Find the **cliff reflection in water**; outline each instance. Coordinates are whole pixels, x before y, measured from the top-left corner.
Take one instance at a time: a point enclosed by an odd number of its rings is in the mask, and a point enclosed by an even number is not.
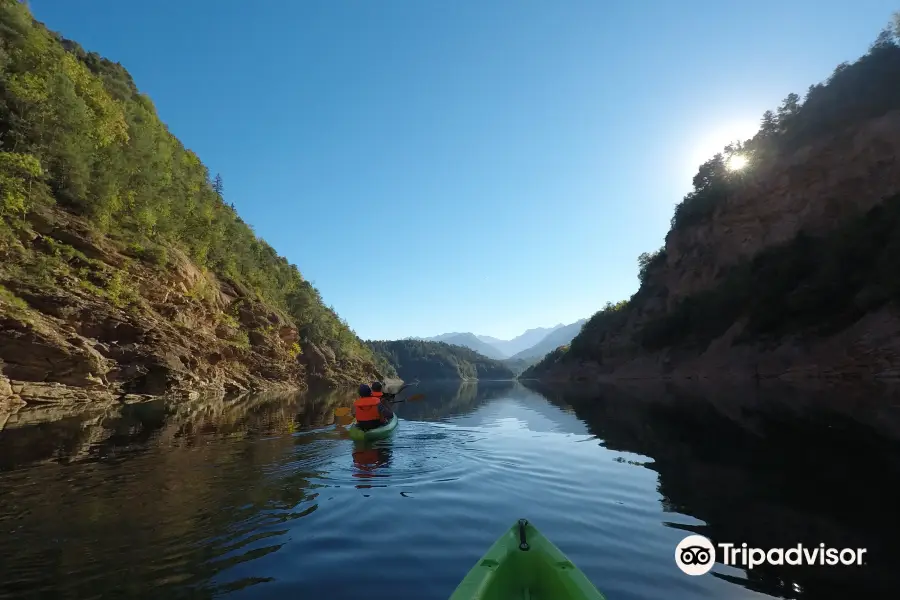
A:
[[[895,598],[900,596],[900,545],[897,541],[900,519],[894,489],[900,480],[900,404],[896,389],[862,388],[803,390],[775,385],[737,389],[689,388],[660,385],[620,386],[595,389],[550,387],[528,381],[528,385],[559,406],[572,408],[607,448],[652,457],[644,466],[659,473],[659,489],[666,510],[694,517],[704,523],[690,527],[668,524],[719,542],[747,543],[750,548],[805,547],[868,548],[866,566],[758,566],[746,573],[746,579],[719,574],[714,575],[763,593],[786,598]]]
[[[32,407],[11,415],[0,435],[0,472],[44,461],[68,462],[103,457],[146,448],[148,441],[190,446],[207,435],[227,435],[239,437],[285,433],[332,424],[334,407],[348,405],[352,400],[353,394],[345,391],[330,391],[323,394],[260,394],[227,399],[220,397],[208,397],[190,401],[158,400],[136,404],[102,403],[85,407],[81,405]]]
[[[544,387],[513,382],[423,382],[400,397],[424,393],[424,399],[395,405],[403,423],[390,439],[354,445],[334,423],[334,408],[352,403],[352,392],[95,406],[83,412],[57,407],[23,410],[8,417],[0,441],[0,598],[207,597],[245,588],[249,597],[360,597],[376,579],[393,597],[446,598],[481,547],[484,532],[507,521],[511,502],[547,524],[611,598],[692,600],[723,597],[723,581],[776,597],[809,599],[897,597],[900,523],[892,488],[900,477],[900,401],[887,390],[807,391],[770,387],[717,390],[660,386],[585,388]],[[667,533],[698,532],[716,541],[764,547],[819,546],[868,548],[864,567],[759,566],[750,571],[722,568],[704,578],[687,578],[675,570]],[[396,557],[397,578],[347,579],[347,565],[387,553]],[[358,533],[376,529],[379,535],[370,539]],[[611,459],[627,465],[604,466]]]
[[[319,467],[332,451],[313,436],[278,435],[332,423],[333,407],[349,402],[345,392],[311,396],[264,395],[227,400],[216,398],[177,403],[158,401],[140,404],[97,407],[79,414],[59,413],[60,409],[29,410],[13,415],[0,435],[0,555],[0,597],[92,598],[153,595],[149,590],[177,590],[199,597],[256,583],[253,578],[216,585],[215,573],[279,550],[283,542],[267,543],[286,533],[284,524],[317,510],[317,486],[310,483],[323,472]],[[251,438],[264,439],[266,443],[237,443]]]
[[[518,384],[513,381],[485,381],[469,382],[447,381],[431,381],[420,383],[402,394],[400,398],[417,394],[424,394],[424,400],[396,404],[398,415],[403,419],[419,421],[434,421],[469,413],[493,399],[510,395]]]

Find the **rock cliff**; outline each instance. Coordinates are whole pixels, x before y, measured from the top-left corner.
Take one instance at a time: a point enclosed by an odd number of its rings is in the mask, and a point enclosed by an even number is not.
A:
[[[560,348],[521,376],[549,380],[591,380],[611,378],[895,378],[900,376],[900,278],[896,274],[896,257],[900,249],[900,73],[900,44],[891,30],[884,31],[867,54],[852,65],[840,65],[827,83],[811,87],[802,106],[797,95],[788,96],[777,117],[769,110],[757,136],[732,146],[700,167],[692,191],[677,208],[663,248],[641,256],[640,289],[629,300],[609,305],[591,318],[569,347]],[[740,171],[728,169],[728,159],[740,154],[748,166]]]
[[[24,402],[90,401],[141,395],[196,395],[201,392],[235,392],[267,388],[302,388],[312,381],[336,384],[379,376],[373,355],[294,266],[261,239],[226,200],[221,176],[212,177],[199,158],[174,137],[123,66],[84,49],[36,22],[23,2],[0,0],[0,397],[7,407]]]
[[[801,231],[814,236],[827,235],[848,219],[864,212],[900,191],[900,109],[840,131],[832,132],[789,154],[771,158],[753,167],[742,180],[741,186],[716,206],[708,220],[682,229],[669,231],[665,242],[666,257],[665,268],[656,274],[668,291],[667,304],[671,308],[678,300],[714,286],[727,268],[754,256],[765,248],[789,242]]]
[[[130,395],[196,395],[202,391],[237,393],[253,389],[304,388],[308,382],[344,383],[381,376],[372,362],[359,358],[338,358],[332,348],[301,340],[293,319],[254,298],[244,287],[198,267],[174,247],[169,250],[169,264],[164,268],[147,264],[124,253],[111,239],[94,234],[88,223],[74,215],[54,210],[32,215],[33,228],[22,244],[28,251],[53,262],[47,278],[13,276],[4,268],[0,298],[0,396],[12,401],[92,401]],[[84,280],[77,276],[79,267],[89,266],[91,272]]]

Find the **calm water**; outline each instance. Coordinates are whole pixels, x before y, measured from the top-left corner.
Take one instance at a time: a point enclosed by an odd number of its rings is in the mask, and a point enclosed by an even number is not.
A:
[[[511,382],[476,385],[419,385],[427,399],[397,406],[402,422],[392,438],[367,448],[355,446],[333,422],[333,409],[351,401],[343,394],[146,404],[99,406],[84,414],[51,408],[14,414],[0,433],[0,598],[190,597],[446,599],[477,558],[516,518],[528,517],[577,564],[610,599],[900,598],[900,502],[900,410],[898,398],[885,392],[816,393],[774,389],[679,391],[662,387],[536,391]],[[805,545],[868,548],[868,563],[861,567],[758,567],[750,571],[717,564],[711,574],[690,578],[677,569],[673,559],[676,543],[693,531],[714,539],[766,547]]]

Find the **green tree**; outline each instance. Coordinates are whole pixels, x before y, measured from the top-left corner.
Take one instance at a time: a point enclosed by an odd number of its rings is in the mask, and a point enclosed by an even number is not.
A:
[[[800,97],[794,93],[790,93],[783,101],[777,112],[778,116],[778,124],[780,130],[786,130],[791,121],[798,113],[800,109]]]
[[[31,206],[34,192],[34,184],[43,177],[43,170],[38,159],[32,155],[4,152],[0,152],[0,206],[0,213],[4,216],[15,216],[24,217]]]
[[[371,352],[333,310],[324,305],[317,291],[301,277],[299,270],[258,237],[222,198],[224,190],[221,175],[210,181],[209,171],[199,158],[171,134],[159,118],[151,100],[140,92],[125,68],[49,31],[32,17],[25,4],[11,0],[0,0],[0,191],[3,215],[27,215],[34,202],[56,198],[61,208],[82,216],[113,240],[154,251],[136,253],[153,264],[167,263],[158,257],[175,256],[165,249],[179,248],[200,266],[213,271],[225,284],[240,289],[250,301],[264,303],[296,324],[304,342],[330,347],[338,358],[372,359]]]
[[[776,135],[779,130],[779,126],[777,118],[772,110],[767,110],[763,115],[760,126],[759,135],[766,138],[770,138]]]
[[[652,253],[645,252],[638,255],[639,277],[640,282],[643,283],[647,280],[649,273],[653,268],[659,265],[664,264],[666,256],[665,251],[665,246]]]

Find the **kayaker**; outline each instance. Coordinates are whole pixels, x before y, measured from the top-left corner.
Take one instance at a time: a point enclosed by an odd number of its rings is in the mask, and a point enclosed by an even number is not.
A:
[[[384,401],[388,401],[394,398],[397,395],[394,393],[383,392],[383,384],[379,381],[374,381],[371,385],[372,395],[376,397],[383,398]]]
[[[359,387],[359,397],[354,404],[354,412],[358,428],[365,431],[379,427],[389,422],[393,417],[393,413],[388,405],[379,397],[374,396],[369,385],[362,383]]]
[[[373,396],[380,398],[383,407],[387,415],[388,421],[392,417],[393,411],[390,403],[395,398],[397,394],[383,391],[383,384],[379,381],[374,381],[371,386]]]

